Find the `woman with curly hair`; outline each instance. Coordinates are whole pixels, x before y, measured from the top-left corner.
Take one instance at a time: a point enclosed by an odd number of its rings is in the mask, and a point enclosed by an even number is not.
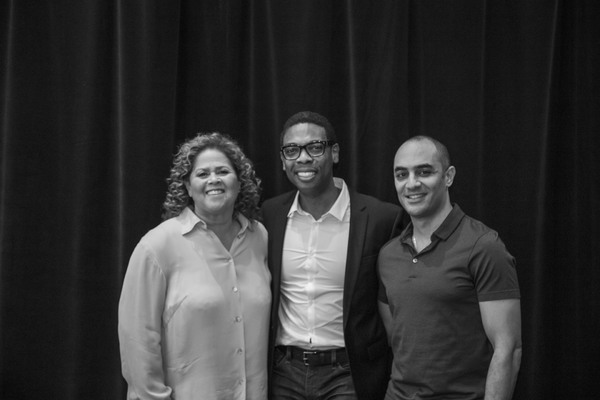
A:
[[[267,396],[267,354],[268,322],[271,298],[270,275],[266,264],[267,248],[267,232],[257,219],[260,194],[260,180],[256,177],[252,164],[235,141],[223,134],[211,133],[198,135],[182,144],[174,158],[164,205],[163,222],[144,236],[133,251],[126,274],[119,305],[119,335],[123,374],[128,384],[128,399],[174,399],[193,400],[230,399],[265,400]]]

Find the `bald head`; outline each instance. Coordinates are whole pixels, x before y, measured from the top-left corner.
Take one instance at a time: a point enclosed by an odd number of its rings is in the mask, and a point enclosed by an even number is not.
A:
[[[436,155],[438,160],[442,166],[443,170],[447,170],[451,164],[450,157],[449,153],[445,145],[439,141],[431,137],[423,135],[419,135],[410,138],[403,143],[398,150],[399,151],[408,144],[418,142],[428,142],[435,147]]]

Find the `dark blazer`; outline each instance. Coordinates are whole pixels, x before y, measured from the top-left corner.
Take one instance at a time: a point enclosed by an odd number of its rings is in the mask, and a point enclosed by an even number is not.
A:
[[[349,238],[344,286],[343,315],[344,337],[355,389],[360,400],[379,400],[384,398],[390,374],[391,354],[387,341],[385,330],[378,311],[378,280],[376,265],[379,250],[387,241],[401,232],[402,226],[402,209],[398,206],[380,201],[370,196],[350,192],[351,212]],[[269,233],[268,248],[268,262],[272,277],[272,301],[268,359],[269,377],[272,370],[276,331],[279,325],[278,312],[280,301],[280,290],[282,251],[288,212],[295,197],[296,190],[265,201],[262,207],[263,222]]]

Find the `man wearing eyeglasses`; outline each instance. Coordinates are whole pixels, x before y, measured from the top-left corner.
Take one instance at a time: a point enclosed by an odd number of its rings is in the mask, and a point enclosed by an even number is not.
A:
[[[272,305],[269,354],[270,384],[270,399],[383,399],[389,379],[391,358],[384,327],[377,308],[378,279],[376,272],[376,262],[379,248],[401,230],[402,211],[400,207],[349,190],[344,181],[334,176],[334,165],[339,162],[340,150],[333,127],[325,117],[313,112],[306,111],[292,115],[284,125],[280,138],[282,166],[289,180],[297,189],[266,201],[262,207],[263,221],[269,233],[269,266],[272,276]]]

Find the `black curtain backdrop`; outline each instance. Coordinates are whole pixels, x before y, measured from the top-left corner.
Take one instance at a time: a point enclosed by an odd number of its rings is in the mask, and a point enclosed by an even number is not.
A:
[[[171,159],[178,143],[200,131],[222,131],[237,138],[256,166],[267,198],[290,188],[278,159],[278,134],[287,116],[307,108],[328,116],[337,130],[341,145],[340,175],[356,190],[396,203],[391,164],[397,147],[411,135],[430,134],[447,144],[458,172],[451,196],[467,213],[496,229],[517,259],[522,295],[524,354],[515,399],[597,399],[600,392],[600,293],[599,207],[600,5],[597,1],[408,0],[388,1],[183,1],[4,0],[0,4],[0,398],[6,400],[45,399],[125,399],[117,339],[117,303],[129,256],[140,237],[159,222]]]

